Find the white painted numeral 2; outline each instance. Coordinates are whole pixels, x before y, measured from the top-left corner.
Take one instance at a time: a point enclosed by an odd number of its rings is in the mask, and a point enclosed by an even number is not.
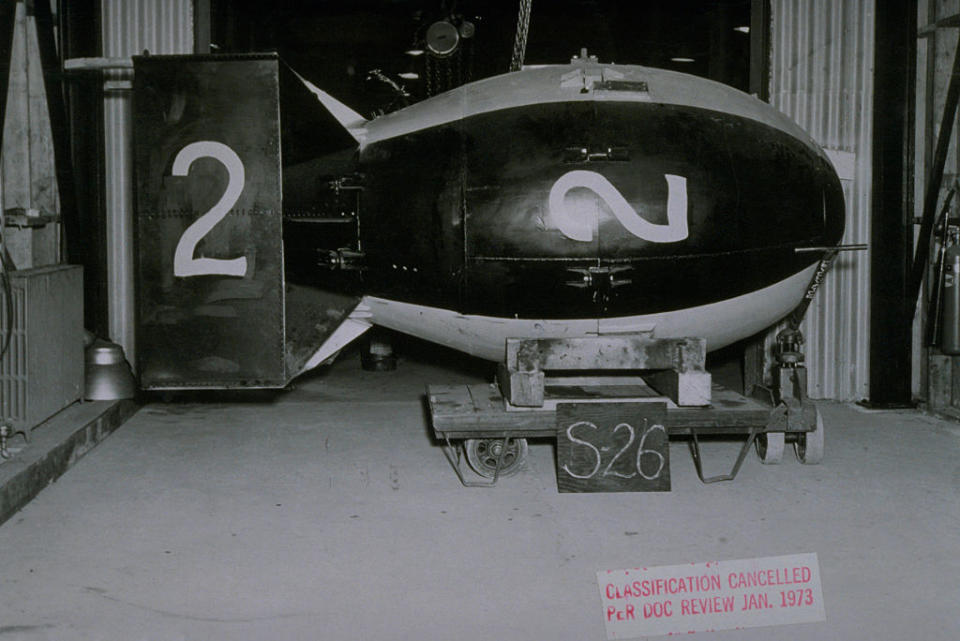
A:
[[[191,165],[196,160],[203,157],[210,157],[222,163],[228,172],[228,183],[225,191],[217,203],[188,227],[181,236],[174,253],[174,276],[179,277],[190,277],[204,275],[223,275],[243,277],[247,271],[247,257],[228,259],[204,258],[195,258],[194,254],[198,244],[229,212],[239,199],[245,185],[245,171],[242,161],[232,149],[223,143],[212,141],[199,141],[186,145],[177,155],[173,163],[172,176],[187,176]]]
[[[668,186],[667,221],[665,225],[651,223],[642,217],[607,178],[597,172],[584,170],[575,170],[566,173],[557,180],[551,189],[548,200],[550,217],[560,232],[573,241],[591,242],[594,235],[595,221],[577,211],[570,211],[565,200],[567,193],[574,188],[584,188],[592,191],[609,206],[613,214],[625,229],[639,238],[656,243],[671,243],[686,239],[688,235],[688,208],[686,182],[686,177],[669,174],[664,175]]]

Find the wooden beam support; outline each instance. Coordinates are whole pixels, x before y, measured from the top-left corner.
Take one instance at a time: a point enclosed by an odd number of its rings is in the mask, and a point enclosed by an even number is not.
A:
[[[935,34],[938,29],[947,28],[953,28],[960,27],[960,13],[958,13],[939,19],[933,23],[924,26],[918,29],[918,37],[921,38],[929,37]]]
[[[573,372],[584,373],[615,370],[640,372],[650,385],[681,406],[701,406],[710,404],[711,378],[705,371],[706,341],[698,338],[655,339],[646,334],[629,334],[570,338],[526,339],[507,339],[506,360],[498,369],[498,381],[505,397],[514,407],[541,407],[544,403],[545,372]]]
[[[706,358],[706,341],[698,338],[654,339],[646,335],[611,335],[605,336],[558,339],[507,339],[506,361],[508,369],[516,371],[558,370],[641,370],[652,369],[703,370]]]
[[[644,380],[659,393],[669,398],[677,405],[683,407],[694,407],[707,406],[711,404],[711,394],[712,382],[711,375],[704,371],[691,371],[661,370],[643,374]]]
[[[508,399],[515,405],[525,407],[540,407],[544,405],[545,391],[545,374],[542,370],[530,371],[522,371],[510,370],[506,365],[501,363],[498,367],[497,374],[497,380],[504,395]]]

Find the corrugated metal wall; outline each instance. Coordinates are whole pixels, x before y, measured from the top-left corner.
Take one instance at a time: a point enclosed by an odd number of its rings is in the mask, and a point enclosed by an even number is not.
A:
[[[872,138],[873,51],[874,41],[873,0],[772,0],[771,103],[799,123],[836,160],[846,196],[847,224],[843,243],[868,243],[870,238]],[[869,371],[869,258],[867,252],[842,253],[819,291],[803,325],[809,373],[809,394],[815,398],[857,400],[868,397]]]
[[[109,317],[109,327],[112,339],[123,347],[130,362],[135,363],[134,341],[133,228],[133,189],[132,140],[130,72],[112,72],[107,75],[105,101],[106,197]],[[193,53],[193,0],[102,0],[102,20],[103,54],[107,57],[129,57],[147,50],[153,54]]]

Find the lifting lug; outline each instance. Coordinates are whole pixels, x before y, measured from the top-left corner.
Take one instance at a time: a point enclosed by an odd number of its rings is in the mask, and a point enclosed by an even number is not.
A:
[[[605,285],[610,288],[614,288],[630,284],[632,283],[632,279],[620,278],[616,278],[616,274],[632,269],[628,266],[608,267],[598,267],[595,266],[587,268],[568,268],[568,271],[580,275],[580,279],[572,281],[566,281],[566,285],[579,288],[586,288],[599,287]]]

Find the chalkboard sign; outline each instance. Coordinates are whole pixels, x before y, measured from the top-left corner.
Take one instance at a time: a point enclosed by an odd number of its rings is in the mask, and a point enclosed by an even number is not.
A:
[[[668,435],[665,428],[666,404],[658,402],[632,403],[562,403],[557,405],[557,479],[559,492],[664,491],[670,491],[670,479]]]

